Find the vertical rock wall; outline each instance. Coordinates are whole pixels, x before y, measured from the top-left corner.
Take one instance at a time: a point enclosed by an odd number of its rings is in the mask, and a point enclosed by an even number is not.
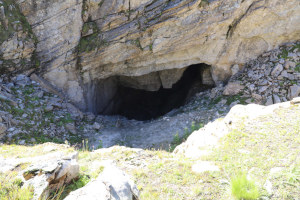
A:
[[[33,0],[29,1],[25,0],[19,0],[17,1],[22,12],[26,17],[33,30],[38,40],[36,52],[41,64],[41,72],[48,81],[58,88],[64,91],[65,94],[76,104],[81,108],[85,108],[85,103],[83,100],[83,91],[80,85],[80,78],[79,73],[76,67],[77,61],[77,51],[76,47],[78,46],[81,36],[81,31],[83,23],[82,20],[82,14],[83,0]]]
[[[4,1],[0,1],[0,74],[8,73],[6,74],[21,72],[37,66],[39,64],[35,62],[34,54],[36,39],[25,17],[23,16],[18,7],[13,0],[6,0]]]

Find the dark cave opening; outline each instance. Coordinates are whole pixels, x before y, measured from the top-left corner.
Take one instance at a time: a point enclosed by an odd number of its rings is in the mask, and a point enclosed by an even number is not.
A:
[[[179,81],[172,85],[172,88],[168,89],[164,88],[161,86],[158,91],[149,91],[127,87],[119,83],[117,89],[117,94],[114,98],[115,100],[114,104],[115,106],[113,110],[110,114],[116,115],[120,115],[124,116],[129,119],[133,119],[142,121],[147,120],[155,119],[167,113],[176,108],[178,108],[186,104],[188,101],[195,93],[203,91],[212,87],[212,83],[207,84],[207,80],[205,81],[202,79],[207,79],[207,74],[204,78],[205,69],[210,72],[209,68],[210,66],[203,64],[190,65],[192,66],[187,67]]]

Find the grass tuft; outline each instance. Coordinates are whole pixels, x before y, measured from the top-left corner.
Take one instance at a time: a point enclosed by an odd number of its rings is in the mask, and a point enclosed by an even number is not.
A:
[[[242,173],[232,178],[231,185],[231,190],[232,194],[236,199],[241,200],[254,200],[259,198],[260,197],[260,193],[258,188],[254,181],[250,180],[248,180],[245,174]]]
[[[22,187],[23,183],[22,180],[18,179],[16,179],[14,175],[12,173],[8,174],[1,174],[0,172],[0,199],[3,200],[29,200],[33,198],[33,188],[27,187]]]

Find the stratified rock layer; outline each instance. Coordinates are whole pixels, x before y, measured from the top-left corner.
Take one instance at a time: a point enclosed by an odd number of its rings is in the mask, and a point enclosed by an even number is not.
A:
[[[152,86],[141,86],[152,91],[160,86],[169,87],[171,83],[176,82],[178,73],[165,79],[159,79],[155,76],[148,76],[147,74],[169,69],[181,69],[193,64],[205,63],[212,66],[211,72],[214,82],[226,81],[231,75],[231,66],[236,64],[241,65],[266,51],[273,49],[284,43],[300,39],[300,2],[296,0],[285,1],[279,0],[240,0],[236,1],[226,0],[142,0],[92,0],[88,1],[78,0],[52,0],[48,1],[38,0],[29,1],[17,0],[18,4],[22,13],[27,19],[38,41],[36,51],[42,66],[41,74],[56,87],[64,91],[71,100],[83,110],[88,110],[88,104],[96,104],[98,96],[106,92],[107,84],[105,79],[114,76],[122,76],[129,77],[146,76]],[[135,89],[138,84],[134,84]]]

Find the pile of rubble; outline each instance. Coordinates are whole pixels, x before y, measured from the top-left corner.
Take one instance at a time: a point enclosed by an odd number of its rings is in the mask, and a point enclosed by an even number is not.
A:
[[[64,96],[54,90],[51,86],[46,84],[37,75],[33,74],[30,78],[25,75],[18,75],[9,80],[7,77],[0,78],[0,140],[5,141],[7,143],[16,143],[22,145],[49,142],[63,143],[66,142],[73,144],[80,143],[84,137],[84,133],[92,133],[96,134],[99,131],[100,125],[94,122],[95,115],[89,114],[84,114],[62,97]]]
[[[265,53],[257,59],[253,60],[246,65],[242,71],[238,72],[239,66],[233,66],[232,70],[234,75],[231,78],[223,93],[225,95],[236,95],[240,93],[245,98],[247,103],[252,103],[268,105],[276,103],[285,102],[292,99],[300,94],[300,42],[293,43],[282,46],[278,49]]]

